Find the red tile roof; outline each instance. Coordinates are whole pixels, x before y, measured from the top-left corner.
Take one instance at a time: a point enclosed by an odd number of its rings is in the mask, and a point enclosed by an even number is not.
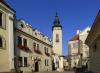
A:
[[[72,41],[79,40],[79,35],[76,35],[73,37],[68,41]]]
[[[4,0],[0,0],[0,3],[2,3],[8,7],[10,9],[15,12],[15,10]]]

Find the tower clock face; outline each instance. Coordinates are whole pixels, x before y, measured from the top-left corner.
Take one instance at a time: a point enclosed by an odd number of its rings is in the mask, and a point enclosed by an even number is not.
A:
[[[59,42],[59,36],[60,35],[56,34],[56,42]]]

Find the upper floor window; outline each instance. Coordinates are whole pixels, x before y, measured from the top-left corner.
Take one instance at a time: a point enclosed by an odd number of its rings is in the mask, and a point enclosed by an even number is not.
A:
[[[36,43],[33,43],[33,47],[35,51],[36,49]]]
[[[2,13],[0,13],[0,27],[2,27]]]
[[[44,50],[46,54],[46,47],[44,47]]]
[[[37,50],[39,50],[39,44],[37,44]]]
[[[23,45],[26,46],[27,46],[27,39],[23,39]]]
[[[47,49],[47,54],[48,52],[48,47]]]
[[[46,53],[48,53],[48,48],[44,47],[45,54]]]
[[[3,47],[3,42],[1,36],[0,39],[0,47]]]
[[[22,37],[18,36],[18,45],[22,45]]]
[[[74,43],[73,44],[73,48],[78,48],[79,47],[78,42]]]

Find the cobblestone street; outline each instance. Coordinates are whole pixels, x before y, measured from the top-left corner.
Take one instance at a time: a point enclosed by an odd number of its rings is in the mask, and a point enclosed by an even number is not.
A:
[[[76,72],[70,71],[66,71],[62,72],[53,71],[49,72],[34,72],[37,73],[74,73]]]

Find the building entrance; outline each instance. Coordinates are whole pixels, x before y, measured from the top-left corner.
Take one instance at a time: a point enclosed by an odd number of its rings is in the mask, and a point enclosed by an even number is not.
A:
[[[39,72],[39,63],[37,62],[35,62],[35,72]]]

